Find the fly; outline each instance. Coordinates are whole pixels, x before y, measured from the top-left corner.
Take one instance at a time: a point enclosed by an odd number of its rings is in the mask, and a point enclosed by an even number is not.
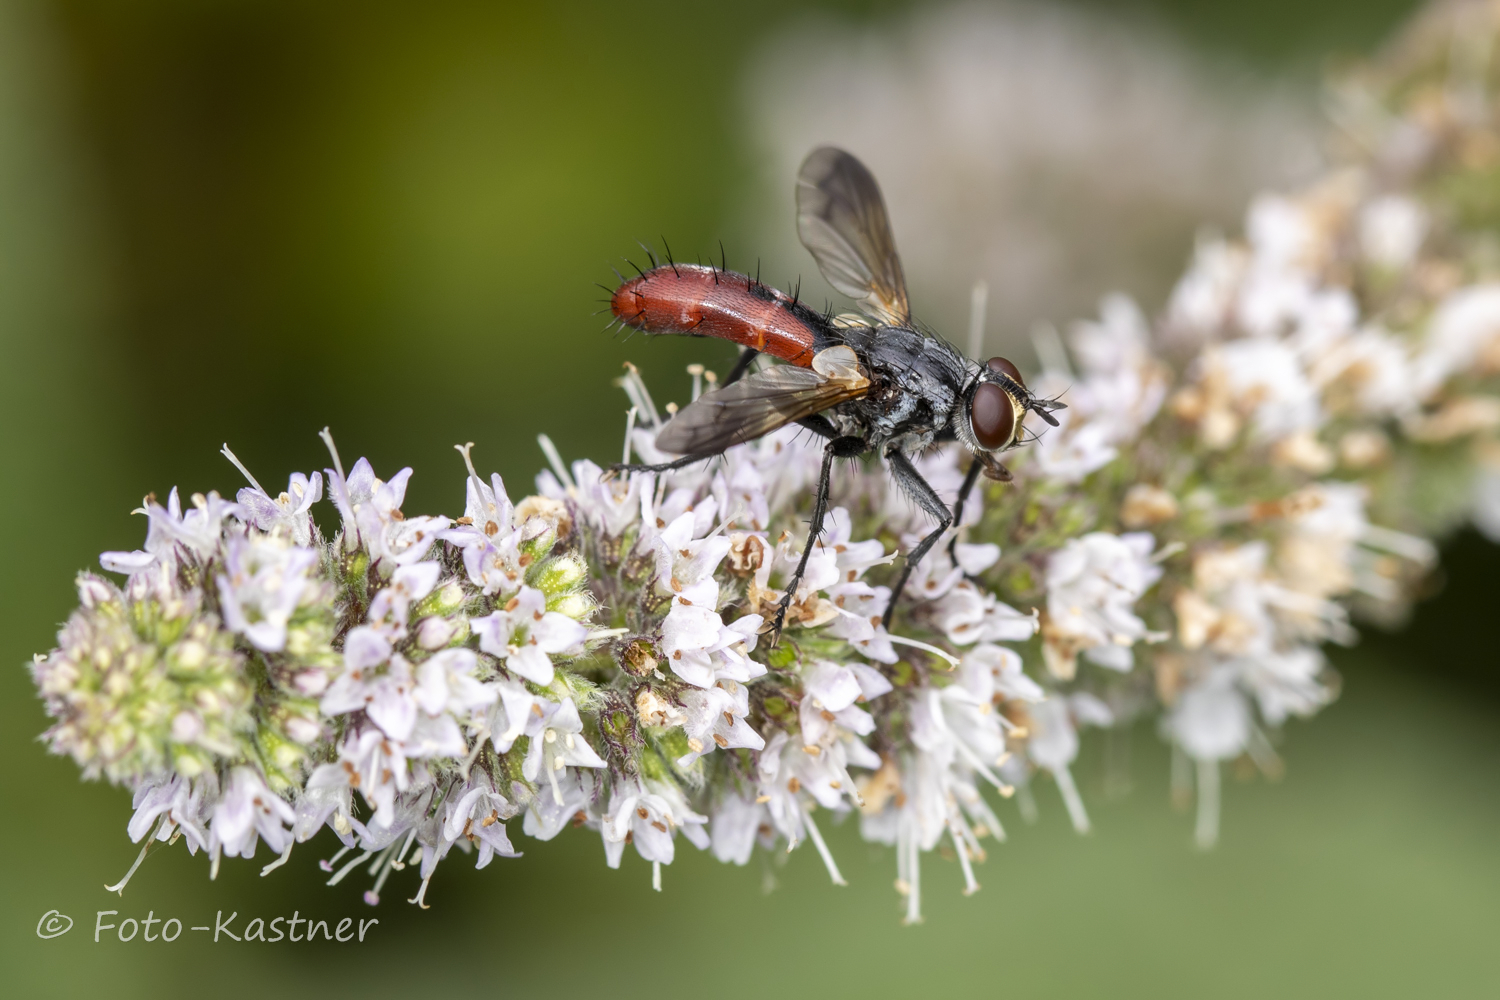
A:
[[[1012,477],[997,455],[1020,444],[1027,411],[1056,426],[1050,411],[1064,406],[1055,400],[1039,399],[1029,391],[1015,365],[999,356],[982,363],[969,359],[950,344],[915,328],[884,201],[873,175],[857,158],[839,149],[821,146],[808,156],[799,170],[796,193],[798,235],[831,286],[858,302],[862,315],[826,316],[751,277],[715,267],[677,263],[659,264],[622,284],[612,293],[611,310],[619,322],[647,333],[701,335],[729,340],[745,348],[724,384],[681,409],[657,434],[656,447],[681,458],[660,464],[618,464],[611,471],[667,471],[718,456],[728,449],[795,422],[826,440],[808,541],[767,631],[779,633],[826,517],[834,459],[879,453],[897,485],[938,523],[907,556],[883,619],[887,629],[910,574],[951,525],[957,523],[979,475],[1005,482]],[[951,511],[911,462],[910,456],[938,443],[957,440],[975,456]],[[783,362],[747,375],[759,353]]]

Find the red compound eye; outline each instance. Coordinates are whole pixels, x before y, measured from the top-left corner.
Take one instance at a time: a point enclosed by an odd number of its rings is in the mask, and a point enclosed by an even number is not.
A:
[[[970,421],[975,438],[985,450],[999,450],[1010,443],[1015,425],[1015,415],[1010,395],[998,385],[993,383],[982,383],[975,389],[970,408]]]
[[[992,357],[987,363],[987,367],[992,371],[1006,376],[1024,389],[1025,384],[1018,369],[1009,360],[1002,357]]]

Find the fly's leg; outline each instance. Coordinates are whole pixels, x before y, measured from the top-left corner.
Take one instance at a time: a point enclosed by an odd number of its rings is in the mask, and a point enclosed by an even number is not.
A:
[[[736,363],[725,379],[722,384],[726,386],[734,383],[744,376],[759,352],[752,348],[746,348],[742,352]]]
[[[773,635],[773,642],[780,634],[787,611],[798,589],[814,546],[823,529],[827,513],[833,463],[836,458],[846,458],[861,454],[867,448],[862,438],[850,436],[832,439],[826,445],[809,533],[802,555],[779,603],[773,620],[769,628],[762,630]]]
[[[976,458],[971,464],[955,500],[952,518],[952,525],[957,526],[961,525],[965,505],[969,495],[972,491],[983,468],[982,463]],[[948,547],[948,553],[952,564],[957,565],[955,550],[958,536],[956,532]]]
[[[659,472],[675,470],[698,462],[705,461],[718,457],[723,452],[716,452],[708,454],[684,456],[668,462],[653,464],[616,463],[609,466],[606,475],[609,479],[620,472]]]
[[[608,467],[605,478],[612,478],[620,472],[659,472],[676,470],[700,461],[706,461],[719,456],[722,451],[708,454],[684,456],[668,462],[652,464],[615,463]],[[827,439],[833,439],[838,437],[837,431],[828,420],[820,415],[815,415],[796,421],[799,425]]]
[[[821,415],[814,415],[797,421],[798,425],[803,427],[826,439],[832,440],[838,438],[839,434],[831,422],[825,417]]]
[[[897,602],[914,567],[920,562],[953,522],[953,515],[941,499],[903,453],[893,449],[885,454],[891,473],[899,487],[938,522],[937,527],[929,534],[907,555],[903,569],[892,591],[889,604],[882,623],[889,630]]]

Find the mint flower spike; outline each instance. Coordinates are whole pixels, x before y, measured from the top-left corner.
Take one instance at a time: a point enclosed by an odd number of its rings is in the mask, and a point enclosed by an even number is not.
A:
[[[42,738],[85,774],[133,789],[126,834],[143,848],[115,891],[122,892],[149,850],[181,840],[211,863],[271,848],[268,875],[326,826],[341,846],[322,866],[334,887],[365,866],[371,906],[394,877],[411,903],[427,908],[433,873],[455,848],[483,866],[520,857],[514,836],[546,840],[580,826],[599,835],[606,865],[619,866],[628,846],[650,864],[656,890],[682,841],[732,864],[812,843],[833,883],[844,884],[831,823],[893,848],[903,920],[922,920],[922,854],[950,849],[972,894],[1013,799],[1024,822],[1056,808],[1087,833],[1089,791],[1071,775],[1086,730],[1153,720],[1172,751],[1174,793],[1197,798],[1193,840],[1205,849],[1218,839],[1223,762],[1279,773],[1278,732],[1288,718],[1313,716],[1337,695],[1322,644],[1353,641],[1358,621],[1399,619],[1436,558],[1433,540],[1468,520],[1500,539],[1500,298],[1485,211],[1463,200],[1487,176],[1499,126],[1485,113],[1435,113],[1428,95],[1497,87],[1451,49],[1439,7],[1386,62],[1334,91],[1361,148],[1308,188],[1255,198],[1240,237],[1204,238],[1161,316],[1150,319],[1126,296],[1107,296],[1096,318],[1040,335],[1032,389],[1069,405],[1011,464],[1014,482],[983,486],[956,527],[911,573],[894,633],[884,627],[894,564],[931,526],[878,469],[842,468],[776,648],[759,640],[796,567],[823,451],[787,428],[683,469],[610,478],[589,458],[567,463],[545,434],[535,495],[512,499],[498,474],[484,479],[465,443],[459,517],[405,513],[409,467],[384,480],[363,457],[346,469],[326,427],[331,469],[299,474],[275,497],[224,447],[249,484],[230,502],[213,493],[143,501],[147,535],[140,550],[102,553],[103,575],[78,575],[78,606],[31,672],[52,723]],[[627,365],[624,453],[656,464],[662,416],[639,369]],[[960,447],[940,447],[913,460],[939,491],[956,492],[971,459]],[[1473,7],[1465,37],[1495,40],[1500,11]],[[673,389],[694,399],[719,381],[696,365]],[[337,533],[325,539],[312,516],[324,500],[339,514]]]

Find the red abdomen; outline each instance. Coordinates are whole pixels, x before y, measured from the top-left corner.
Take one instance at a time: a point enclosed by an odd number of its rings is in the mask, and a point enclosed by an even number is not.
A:
[[[783,293],[758,283],[744,275],[700,265],[678,264],[659,266],[623,283],[612,295],[612,314],[624,324],[651,334],[695,334],[729,340],[802,367],[810,367],[819,338],[816,316]]]

